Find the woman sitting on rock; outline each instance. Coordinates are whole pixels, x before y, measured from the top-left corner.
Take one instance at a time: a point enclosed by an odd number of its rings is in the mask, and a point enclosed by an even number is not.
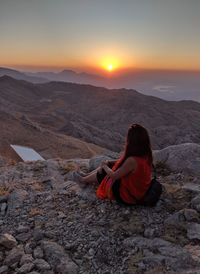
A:
[[[115,199],[117,202],[122,203],[128,205],[133,205],[144,196],[149,187],[151,182],[152,166],[152,152],[151,148],[150,139],[147,130],[139,124],[133,124],[128,131],[125,150],[122,157],[116,161],[104,161],[99,168],[98,168],[85,177],[79,176],[79,181],[86,183],[91,183],[95,182],[100,183],[96,193],[99,198],[103,199],[107,198],[111,200]]]

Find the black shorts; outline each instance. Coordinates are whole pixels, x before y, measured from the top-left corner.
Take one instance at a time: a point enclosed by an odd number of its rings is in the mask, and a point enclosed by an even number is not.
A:
[[[112,191],[115,198],[118,203],[126,205],[130,205],[123,201],[120,195],[120,180],[121,179],[117,180],[113,183],[112,187]],[[106,170],[101,169],[103,170],[100,173],[98,170],[97,175],[97,180],[99,184],[100,184],[107,174],[105,171]],[[111,166],[109,165],[109,167],[113,167]]]

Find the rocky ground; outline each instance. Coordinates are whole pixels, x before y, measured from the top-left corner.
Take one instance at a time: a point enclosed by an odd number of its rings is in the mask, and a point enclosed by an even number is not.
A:
[[[82,186],[72,181],[71,173],[78,165],[86,172],[95,168],[103,157],[96,157],[89,160],[65,160],[57,159],[11,165],[0,166],[0,273],[51,274],[55,273],[82,274],[121,274],[144,273],[148,274],[167,273],[185,273],[196,274],[200,272],[200,178],[195,174],[171,171],[168,167],[161,163],[157,164],[159,179],[163,184],[164,190],[160,201],[155,208],[147,208],[140,206],[128,207],[119,205],[114,202],[98,200],[95,195],[96,185]]]

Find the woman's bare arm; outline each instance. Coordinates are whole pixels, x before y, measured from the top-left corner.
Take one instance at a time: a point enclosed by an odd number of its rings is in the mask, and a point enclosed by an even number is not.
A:
[[[128,157],[130,158],[127,158],[125,162],[124,162],[120,168],[115,171],[114,171],[107,166],[108,165],[103,165],[102,167],[108,175],[110,177],[115,181],[115,180],[119,179],[124,176],[133,171],[136,169],[137,164],[134,158],[132,157]]]

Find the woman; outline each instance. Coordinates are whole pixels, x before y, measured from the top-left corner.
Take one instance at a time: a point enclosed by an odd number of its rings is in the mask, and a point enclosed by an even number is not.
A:
[[[147,130],[139,124],[133,124],[128,131],[125,150],[122,157],[118,160],[114,162],[103,162],[100,167],[88,175],[84,177],[79,178],[80,181],[87,183],[98,182],[100,184],[97,190],[97,196],[100,198],[105,199],[103,198],[116,199],[120,203],[131,205],[136,204],[138,200],[142,199],[149,187],[151,182],[152,164],[152,152],[151,148],[150,139]]]

